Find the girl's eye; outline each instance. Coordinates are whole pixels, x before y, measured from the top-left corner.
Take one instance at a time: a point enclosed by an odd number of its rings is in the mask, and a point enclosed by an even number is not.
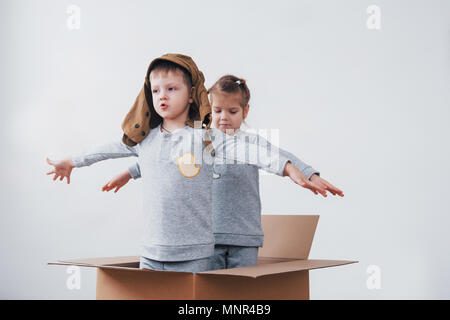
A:
[[[230,111],[231,114],[233,114],[237,113],[237,111]]]
[[[169,91],[172,91],[176,88],[171,87],[170,86]]]
[[[154,93],[158,93],[156,92],[159,90],[155,89],[151,91]]]

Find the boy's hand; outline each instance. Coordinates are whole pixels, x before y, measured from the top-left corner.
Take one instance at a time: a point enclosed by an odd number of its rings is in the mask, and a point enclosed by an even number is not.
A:
[[[310,189],[313,193],[317,195],[318,193],[323,194],[321,195],[325,197],[327,196],[325,188],[312,182],[313,181],[308,180],[306,176],[302,174],[300,170],[292,164],[293,163],[288,162],[285,167],[284,172],[284,176],[289,176],[293,182],[305,188]]]
[[[109,191],[113,189],[114,188],[116,188],[115,193],[131,179],[131,176],[128,170],[118,175],[112,179],[106,184],[102,187],[102,191]]]
[[[59,177],[61,182],[65,176],[67,179],[67,184],[70,184],[70,175],[73,168],[75,167],[73,163],[71,158],[67,158],[63,160],[58,161],[54,161],[47,158],[46,159],[47,163],[53,166],[54,166],[54,170],[50,171],[46,175],[55,174],[53,179],[54,181]]]
[[[311,180],[314,184],[319,186],[327,190],[334,195],[338,194],[339,196],[343,197],[344,195],[342,191],[331,184],[327,181],[323,179],[319,176],[317,174],[313,174],[310,178],[310,182]]]

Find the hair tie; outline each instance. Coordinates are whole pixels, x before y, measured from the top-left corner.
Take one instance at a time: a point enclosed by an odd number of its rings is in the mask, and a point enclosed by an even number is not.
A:
[[[236,82],[238,85],[243,84],[247,83],[245,82],[247,81],[243,78],[238,79],[240,80],[236,80]]]

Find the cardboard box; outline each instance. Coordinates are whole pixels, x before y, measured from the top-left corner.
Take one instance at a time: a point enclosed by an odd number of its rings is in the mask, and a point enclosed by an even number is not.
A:
[[[309,270],[350,264],[358,261],[326,260],[318,260],[308,259],[309,253],[319,217],[318,215],[262,215],[262,222],[264,233],[264,247],[259,249],[258,265],[247,267],[201,272],[196,274],[188,272],[158,271],[139,269],[139,256],[132,256],[67,260],[49,263],[49,265],[72,265],[97,268],[96,299],[168,299],[172,300],[185,299],[191,300],[234,299],[309,299]]]

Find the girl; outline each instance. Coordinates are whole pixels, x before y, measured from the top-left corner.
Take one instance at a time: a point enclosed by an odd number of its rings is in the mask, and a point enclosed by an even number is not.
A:
[[[217,164],[217,160],[214,166],[215,178],[213,182],[213,227],[215,238],[215,253],[211,260],[211,269],[222,269],[257,265],[258,247],[263,247],[263,231],[261,225],[261,203],[259,191],[259,171],[257,167],[249,165]],[[261,140],[259,136],[240,130],[241,126],[248,114],[249,110],[250,91],[244,79],[240,79],[232,75],[227,75],[220,78],[209,90],[214,126],[227,134],[239,136],[250,141]],[[334,195],[338,194],[343,197],[342,191],[336,188],[320,177],[318,172],[291,154],[279,149],[281,153],[293,162],[287,164],[287,171],[292,164],[299,169],[308,179],[328,190]],[[244,188],[245,192],[238,190]],[[235,187],[239,185],[239,189]]]
[[[216,157],[213,167],[212,203],[213,228],[215,240],[215,249],[210,261],[210,269],[222,269],[248,266],[257,264],[258,248],[263,246],[263,232],[261,226],[261,203],[259,191],[259,171],[257,166],[247,165],[227,164]],[[241,126],[248,114],[249,108],[250,93],[245,80],[231,75],[227,75],[220,78],[209,90],[212,113],[213,125],[226,134],[242,140],[248,139],[251,143],[268,143],[259,136],[240,130]],[[343,196],[342,191],[332,185],[325,180],[319,177],[319,173],[288,152],[278,149],[282,156],[291,160],[292,163],[287,163],[285,169],[285,175],[289,175],[289,171],[298,168],[304,176],[315,184],[335,195]],[[139,165],[134,165],[128,170],[109,181],[101,190],[109,191],[116,187],[115,193],[132,178],[136,179],[140,177]],[[318,191],[312,190],[316,195]]]

